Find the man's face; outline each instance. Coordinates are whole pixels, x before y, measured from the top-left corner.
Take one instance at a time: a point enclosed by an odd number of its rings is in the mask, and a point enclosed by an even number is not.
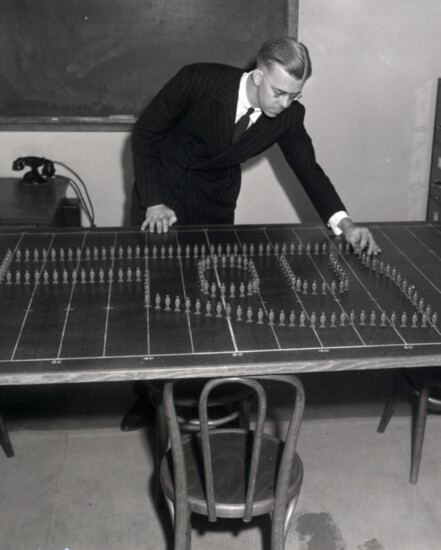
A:
[[[292,102],[300,98],[304,82],[299,80],[292,76],[284,69],[278,65],[270,67],[262,67],[255,70],[253,76],[254,83],[257,87],[257,94],[256,98],[259,107],[267,117],[274,118],[289,107]]]

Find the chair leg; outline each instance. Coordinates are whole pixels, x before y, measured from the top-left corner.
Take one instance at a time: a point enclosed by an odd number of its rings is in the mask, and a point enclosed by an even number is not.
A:
[[[175,508],[174,536],[174,550],[191,550],[191,515],[188,511],[183,515],[179,513],[179,509]]]
[[[377,433],[384,433],[385,430],[392,416],[396,406],[398,390],[398,382],[400,373],[396,370],[393,374],[393,378],[391,384],[388,400],[386,404],[379,424],[377,428]]]
[[[285,525],[286,527],[285,517],[277,517],[277,514],[272,513],[272,517],[271,540],[271,550],[284,550],[286,533],[285,532]]]
[[[427,417],[429,393],[429,386],[425,384],[419,395],[418,402],[416,419],[415,420],[412,446],[411,461],[410,483],[416,484],[418,480],[419,470],[420,466],[425,429]]]
[[[175,531],[175,539],[174,550],[191,550],[191,513],[187,513],[187,524],[186,533],[183,539],[181,534],[177,535],[176,530],[175,511],[174,502],[166,496],[164,495],[165,499]],[[185,546],[182,546],[184,542],[185,542]]]
[[[294,512],[299,498],[300,492],[294,497],[294,499],[293,500],[289,502],[287,509],[287,510],[285,517],[284,532],[285,542],[287,536],[293,515]]]
[[[14,456],[14,452],[9,436],[3,417],[0,410],[0,444],[4,451],[6,456],[9,458]]]
[[[187,524],[186,543],[186,550],[191,550],[191,515],[192,514],[188,513]]]
[[[174,528],[174,550],[191,550],[191,515],[189,512],[187,515],[187,524],[185,530],[185,521],[180,526],[176,524],[180,522],[175,516],[175,511],[174,502],[165,495],[165,499],[171,518]],[[185,533],[181,533],[184,528]]]

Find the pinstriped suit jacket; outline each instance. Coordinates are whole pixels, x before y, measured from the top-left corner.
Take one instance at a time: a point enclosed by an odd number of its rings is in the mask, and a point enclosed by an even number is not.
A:
[[[240,69],[217,64],[195,64],[184,67],[156,96],[137,121],[132,138],[135,180],[134,197],[141,208],[164,203],[176,212],[179,224],[202,224],[233,223],[235,206],[240,189],[241,172],[240,163],[266,150],[276,142],[315,206],[325,223],[336,212],[345,208],[334,187],[316,161],[312,143],[304,127],[304,107],[297,101],[275,118],[271,119],[262,114],[246,133],[233,145],[232,140],[240,79],[243,73]]]

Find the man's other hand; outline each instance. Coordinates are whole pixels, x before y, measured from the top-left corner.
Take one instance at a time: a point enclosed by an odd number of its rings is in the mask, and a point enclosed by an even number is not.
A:
[[[175,212],[164,204],[160,204],[147,208],[146,213],[145,220],[141,226],[141,230],[146,230],[147,228],[152,232],[158,231],[158,233],[167,232],[170,226],[172,226],[177,220]]]
[[[372,254],[376,255],[382,251],[377,244],[372,234],[368,228],[354,224],[350,218],[343,218],[338,225],[339,229],[341,229],[348,243],[350,243],[354,250],[365,250],[368,255]]]

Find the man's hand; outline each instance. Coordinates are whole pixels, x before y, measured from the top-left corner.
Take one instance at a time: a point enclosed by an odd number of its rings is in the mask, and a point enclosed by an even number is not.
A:
[[[147,208],[145,220],[141,226],[141,230],[145,230],[149,227],[150,232],[155,232],[155,229],[158,233],[167,232],[170,226],[174,224],[177,220],[175,212],[164,204],[160,204]]]
[[[367,227],[358,226],[352,222],[351,218],[343,218],[338,225],[338,227],[343,233],[346,239],[355,250],[362,250],[367,249],[366,251],[368,255],[372,254],[376,255],[382,251],[376,243],[372,234]]]

